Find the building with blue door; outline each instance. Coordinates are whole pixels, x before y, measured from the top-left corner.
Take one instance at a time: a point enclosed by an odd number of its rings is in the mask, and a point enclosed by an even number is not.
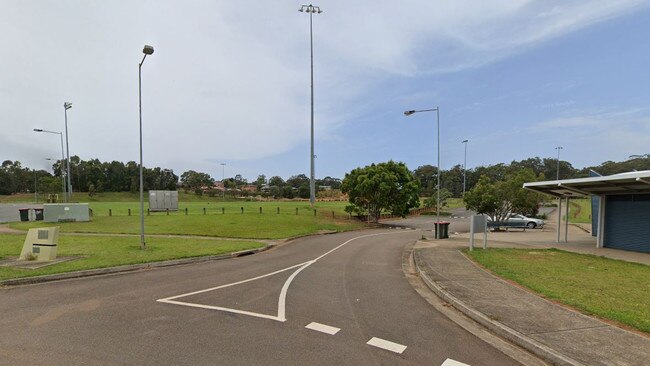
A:
[[[650,171],[638,171],[606,176],[595,176],[584,178],[525,183],[524,188],[541,193],[548,194],[559,198],[559,216],[562,210],[562,202],[565,201],[567,210],[570,198],[583,197],[592,197],[593,204],[592,219],[593,232],[597,239],[597,247],[602,247],[650,253]],[[560,226],[558,223],[558,243],[560,236]]]

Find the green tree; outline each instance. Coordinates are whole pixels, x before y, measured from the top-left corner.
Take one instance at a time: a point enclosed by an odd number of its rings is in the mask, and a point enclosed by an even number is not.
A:
[[[413,173],[414,177],[419,181],[421,188],[420,195],[429,197],[436,189],[437,181],[437,168],[431,165],[425,165],[417,167]]]
[[[536,215],[539,204],[543,198],[538,194],[523,188],[523,184],[527,182],[531,182],[543,179],[543,175],[536,176],[532,169],[522,169],[507,176],[505,180],[500,181],[496,181],[486,176],[482,176],[474,187],[465,194],[464,201],[467,209],[473,210],[479,213],[488,215],[492,221],[499,222],[504,222],[510,213],[521,213],[525,215]]]
[[[397,215],[406,216],[410,208],[419,206],[419,195],[420,185],[404,163],[397,163],[390,161],[385,163],[372,164],[363,168],[357,168],[346,174],[341,187],[342,191],[348,194],[352,208],[357,211],[365,210],[373,221],[377,222],[383,210],[388,210]]]
[[[196,191],[205,187],[211,188],[214,184],[214,179],[210,177],[207,173],[198,172],[190,170],[181,174],[181,183],[186,191],[191,190]]]

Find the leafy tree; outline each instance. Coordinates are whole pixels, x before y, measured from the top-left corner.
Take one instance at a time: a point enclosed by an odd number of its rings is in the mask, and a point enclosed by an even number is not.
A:
[[[476,186],[466,193],[464,199],[467,209],[473,210],[479,213],[488,215],[492,221],[499,222],[504,222],[511,213],[521,213],[525,215],[536,215],[539,204],[543,198],[538,194],[523,188],[523,183],[536,181],[544,175],[536,176],[532,169],[523,169],[507,176],[505,180],[496,182],[486,176],[482,176]]]
[[[310,197],[310,188],[309,183],[302,183],[298,189],[298,197],[305,199]]]
[[[406,216],[410,208],[419,206],[419,196],[420,184],[413,176],[404,163],[397,163],[391,161],[384,163],[372,164],[363,168],[357,168],[346,174],[341,187],[343,192],[349,194],[349,201],[355,210],[366,210],[375,223],[379,220],[380,213],[384,210],[388,210],[397,215]]]
[[[270,178],[268,182],[270,186],[281,187],[282,187],[285,185],[285,181],[280,177],[278,176],[274,176]]]
[[[92,197],[96,194],[96,190],[94,184],[91,183],[88,188],[88,194],[91,198]]]
[[[328,176],[320,180],[316,179],[316,185],[319,186],[326,186],[331,187],[332,190],[336,190],[340,189],[341,185],[341,179],[335,178]]]
[[[310,180],[305,174],[298,174],[300,175],[291,176],[288,180],[287,178],[286,184],[291,186],[292,187],[297,189],[301,187],[301,186],[306,183],[308,187],[309,186]]]
[[[422,188],[420,194],[423,196],[430,196],[436,190],[437,180],[437,168],[431,165],[424,165],[417,168],[413,173],[415,179],[419,181],[421,188]]]
[[[257,189],[259,192],[266,183],[266,176],[263,174],[259,175],[258,176],[256,180],[255,183]]]
[[[207,173],[198,172],[191,170],[184,172],[181,176],[181,183],[183,187],[187,190],[192,190],[196,192],[197,189],[201,189],[203,187],[212,187],[214,184],[214,179],[210,177]]]

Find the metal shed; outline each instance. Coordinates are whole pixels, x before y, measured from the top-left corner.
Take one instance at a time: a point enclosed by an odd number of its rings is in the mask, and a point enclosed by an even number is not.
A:
[[[592,212],[592,217],[597,224],[592,231],[596,233],[597,239],[597,247],[604,247],[650,253],[650,171],[636,171],[607,176],[525,183],[524,188],[534,191],[551,195],[559,198],[560,202],[558,216],[562,213],[562,201],[565,200],[567,208],[570,199],[574,197],[597,197],[598,204],[593,206],[598,208],[598,212]],[[558,223],[558,243],[560,238],[560,227]]]
[[[168,210],[173,211],[178,211],[178,191],[152,190],[154,191],[149,191],[149,209],[152,211],[164,211]]]

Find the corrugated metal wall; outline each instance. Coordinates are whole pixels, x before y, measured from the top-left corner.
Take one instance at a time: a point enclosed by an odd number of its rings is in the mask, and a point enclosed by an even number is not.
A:
[[[650,253],[650,195],[618,195],[608,196],[606,205],[604,247]]]

